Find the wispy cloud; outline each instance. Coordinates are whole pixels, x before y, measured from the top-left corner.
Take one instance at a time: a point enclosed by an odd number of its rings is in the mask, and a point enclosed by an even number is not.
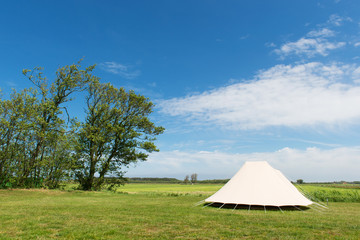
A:
[[[269,42],[265,43],[265,46],[271,48],[275,48],[276,46],[276,44],[272,42]]]
[[[274,52],[279,55],[283,58],[289,55],[293,54],[301,56],[313,57],[317,55],[327,56],[330,50],[333,50],[345,46],[346,44],[345,42],[341,42],[331,41],[327,38],[335,36],[335,32],[327,28],[324,28],[316,30],[310,31],[307,35],[294,42],[288,42],[282,45],[279,49],[275,49]]]
[[[334,31],[331,30],[327,28],[324,28],[320,29],[311,31],[306,35],[309,37],[331,37],[335,35]]]
[[[139,76],[142,73],[138,70],[132,70],[132,66],[130,66],[122,64],[115,62],[105,62],[100,64],[100,68],[104,70],[105,71],[115,74],[127,79],[133,79]]]
[[[352,22],[352,19],[349,17],[342,17],[336,14],[334,14],[330,16],[328,21],[326,22],[335,26],[340,26],[345,22]]]
[[[240,40],[244,40],[250,37],[250,34],[245,34],[247,35],[244,35],[239,38]]]
[[[307,33],[306,35],[295,41],[291,41],[287,42],[279,47],[279,48],[274,50],[275,53],[279,55],[282,59],[290,55],[294,55],[302,57],[312,57],[321,55],[322,56],[327,56],[331,50],[337,49],[345,46],[346,42],[342,41],[338,41],[334,40],[336,33],[331,29],[333,28],[341,26],[346,22],[352,22],[352,19],[348,17],[341,17],[338,15],[334,14],[329,17],[326,23],[317,25],[318,28]]]
[[[154,176],[174,176],[182,179],[185,175],[197,172],[200,179],[231,178],[245,161],[267,161],[274,167],[282,171],[290,180],[294,180],[301,178],[309,181],[358,180],[358,174],[360,170],[360,147],[341,147],[324,150],[319,148],[311,147],[303,150],[286,147],[273,152],[260,152],[240,154],[229,153],[214,151],[199,151],[195,152],[175,151],[162,152],[151,154],[148,161],[140,164],[136,169],[130,169],[129,175],[134,176],[149,176],[149,166],[153,169],[150,174]],[[343,176],[346,172],[346,177]]]
[[[232,129],[261,129],[271,126],[297,127],[304,126],[332,126],[353,123],[357,123],[360,118],[360,108],[354,108],[354,103],[360,102],[360,86],[356,83],[360,76],[359,66],[336,63],[328,65],[317,62],[311,62],[306,64],[290,65],[277,65],[267,70],[262,71],[251,81],[234,84],[210,91],[181,98],[175,98],[163,101],[158,104],[162,113],[174,116],[179,116],[195,124],[205,124],[221,126]]]
[[[344,46],[347,44],[344,42],[330,42],[322,38],[302,38],[295,42],[290,42],[283,45],[282,45],[280,49],[275,49],[275,53],[279,54],[282,57],[292,54],[301,55],[305,55],[309,57],[314,57],[315,55],[319,55],[326,56],[329,54],[329,50],[333,50]]]
[[[7,86],[12,87],[17,87],[18,85],[16,82],[12,81],[7,81],[5,82]]]
[[[313,145],[318,145],[328,147],[333,147],[331,148],[337,147],[341,147],[341,145],[339,144],[323,142],[309,140],[303,139],[291,138],[289,138],[286,140],[295,141],[307,143],[309,143]]]

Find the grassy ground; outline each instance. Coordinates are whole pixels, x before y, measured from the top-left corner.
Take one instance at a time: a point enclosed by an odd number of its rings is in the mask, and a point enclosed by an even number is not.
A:
[[[331,202],[356,202],[360,203],[360,188],[355,187],[349,188],[348,186],[344,186],[342,189],[340,184],[333,186],[335,185],[327,185],[323,184],[319,185],[310,185],[304,184],[306,185],[298,185],[299,190],[304,190],[305,195],[308,194],[310,198],[312,198],[317,201],[321,201],[326,202],[327,200]]]
[[[189,195],[187,194],[202,196],[208,196],[220,189],[224,185],[218,184],[197,184],[193,185],[171,184],[127,184],[122,186],[117,189],[117,192],[130,193],[147,193],[151,194],[158,193],[166,193],[169,195]],[[327,200],[331,202],[356,202],[360,203],[360,188],[356,187],[349,188],[345,185],[343,189],[339,183],[337,186],[321,184],[322,185],[313,185],[305,184],[303,185],[297,185],[300,191],[301,191],[310,198],[316,201],[326,202]]]
[[[0,239],[177,239],[280,239],[359,239],[360,227],[360,203],[329,203],[329,210],[319,212],[311,209],[306,211],[287,211],[283,213],[278,211],[238,210],[195,207],[193,205],[222,186],[206,185],[159,185],[151,184],[147,186],[131,184],[119,189],[123,193],[44,190],[0,190]],[[128,192],[134,194],[127,194],[123,192]]]
[[[196,184],[192,185],[176,184],[127,184],[122,186],[117,189],[117,192],[132,193],[171,193],[181,195],[210,195],[220,189],[224,185],[220,184]]]

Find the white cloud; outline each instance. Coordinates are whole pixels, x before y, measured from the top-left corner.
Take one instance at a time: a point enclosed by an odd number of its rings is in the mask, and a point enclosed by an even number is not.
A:
[[[311,31],[305,36],[294,42],[289,42],[284,44],[278,49],[274,50],[275,53],[279,55],[283,58],[286,56],[293,54],[301,56],[313,57],[316,55],[328,56],[330,50],[333,50],[344,46],[347,44],[344,42],[330,42],[327,38],[335,36],[335,32],[327,28],[322,28],[320,29]]]
[[[337,27],[341,26],[346,21],[350,22],[353,20],[348,17],[341,17],[335,14],[334,14],[329,17],[328,21],[324,24],[319,24],[317,29],[313,30],[309,32],[303,37],[295,41],[291,41],[284,44],[279,48],[273,51],[277,54],[282,58],[293,54],[299,56],[315,57],[316,55],[327,56],[331,50],[337,49],[342,47],[346,45],[346,42],[336,41],[328,39],[336,36],[335,32],[329,28]]]
[[[272,48],[276,47],[276,44],[275,44],[271,42],[268,42],[264,44],[266,45],[264,46]]]
[[[301,55],[305,55],[309,57],[314,57],[312,56],[319,55],[326,56],[329,54],[329,50],[333,50],[344,46],[347,44],[344,42],[329,42],[328,40],[320,38],[314,38],[316,39],[308,38],[302,38],[295,42],[289,42],[283,45],[282,45],[280,49],[276,49],[274,52],[282,56],[283,57],[292,54]]]
[[[155,153],[151,154],[148,161],[138,165],[136,169],[130,169],[127,176],[160,176],[175,177],[182,179],[186,175],[193,173],[198,173],[200,179],[223,179],[232,177],[239,169],[245,161],[268,161],[273,167],[278,169],[284,173],[289,179],[295,181],[300,178],[306,181],[335,181],[345,180],[350,181],[359,180],[360,164],[360,147],[350,147],[334,148],[326,150],[312,147],[304,150],[295,149],[286,147],[274,152],[263,152],[239,154],[235,154],[220,152],[210,152],[204,151],[192,152],[172,151]]]
[[[127,79],[132,79],[137,77],[140,75],[140,71],[139,70],[131,71],[131,67],[119,63],[113,62],[105,62],[100,64],[100,68],[104,70],[105,71],[118,75]]]
[[[327,28],[322,28],[322,29],[310,31],[307,35],[309,37],[331,37],[335,35],[334,31],[331,30]]]
[[[252,81],[234,84],[210,91],[181,98],[175,98],[163,101],[158,104],[162,113],[174,116],[179,116],[186,119],[194,124],[223,126],[227,128],[238,129],[260,129],[272,126],[296,127],[303,126],[331,126],[342,124],[356,123],[360,118],[360,108],[356,107],[360,100],[360,86],[351,81],[357,80],[359,76],[359,67],[354,65],[334,64],[327,65],[317,62],[311,62],[306,64],[294,65],[277,65],[267,70],[261,71]]]
[[[354,45],[355,47],[359,47],[360,46],[360,42],[356,42]]]
[[[344,21],[352,22],[352,19],[349,17],[341,17],[336,14],[334,14],[330,16],[328,21],[327,21],[328,23],[333,25],[336,26],[340,26],[342,25]]]
[[[360,84],[360,67],[359,67],[355,69],[352,75],[355,83]]]
[[[360,78],[360,67],[358,67],[353,71],[353,75],[356,77],[354,78]]]

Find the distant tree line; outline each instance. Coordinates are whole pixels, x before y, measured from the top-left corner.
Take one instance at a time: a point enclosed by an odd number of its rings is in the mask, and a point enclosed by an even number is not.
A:
[[[214,179],[210,180],[202,180],[198,181],[198,183],[207,184],[223,184],[227,183],[230,179]]]
[[[79,63],[57,69],[55,80],[50,82],[43,75],[41,67],[30,70],[22,70],[24,74],[34,86],[18,92],[14,89],[8,100],[0,98],[0,188],[30,187],[41,187],[56,188],[62,180],[75,179],[84,190],[99,190],[105,182],[105,177],[109,175],[117,177],[112,179],[114,185],[121,180],[124,173],[121,169],[131,163],[146,160],[149,152],[158,151],[154,143],[155,137],[164,131],[163,127],[156,126],[148,118],[154,106],[149,99],[130,90],[115,87],[109,83],[101,83],[99,78],[92,75],[95,65],[82,69]],[[76,118],[69,115],[67,107],[78,92],[86,92],[85,96],[86,107],[84,121],[80,121]]]
[[[183,181],[184,184],[193,184],[197,183],[206,184],[224,184],[228,182],[230,180],[228,179],[222,179],[204,180],[198,180],[198,174],[196,173],[194,173],[189,176],[190,175],[186,175]]]
[[[185,179],[184,180],[180,180],[175,178],[159,178],[155,177],[151,178],[143,178],[137,177],[133,178],[129,178],[123,179],[128,183],[160,183],[179,184],[191,184],[191,179],[189,175],[186,175],[188,176],[188,180],[186,183],[186,176]],[[194,183],[209,184],[224,184],[228,182],[230,180],[228,179],[214,179],[212,180],[198,180],[194,181]]]

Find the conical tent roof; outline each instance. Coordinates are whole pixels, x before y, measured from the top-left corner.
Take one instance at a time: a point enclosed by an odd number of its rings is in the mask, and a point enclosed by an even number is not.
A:
[[[273,168],[265,161],[259,161],[257,162],[246,162],[240,170],[217,192],[205,200],[205,202],[221,203],[226,204],[254,205],[269,206],[307,206],[313,203],[301,194],[297,189],[280,171]]]

